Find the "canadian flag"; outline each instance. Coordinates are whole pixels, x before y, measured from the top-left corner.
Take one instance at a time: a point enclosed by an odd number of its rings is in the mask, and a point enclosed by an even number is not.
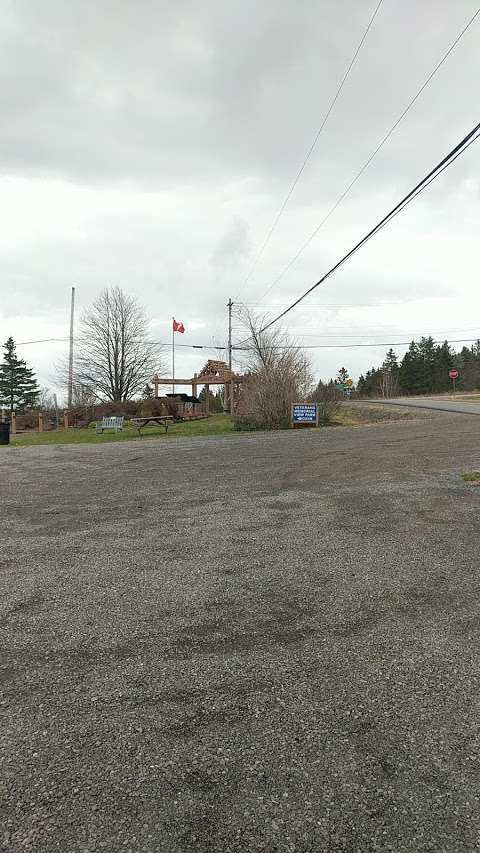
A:
[[[184,334],[185,330],[184,324],[180,321],[175,321],[177,320],[173,319],[173,330],[174,332],[178,332]]]

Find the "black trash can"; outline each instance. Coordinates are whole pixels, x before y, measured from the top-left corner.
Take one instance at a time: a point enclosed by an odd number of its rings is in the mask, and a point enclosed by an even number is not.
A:
[[[3,423],[0,422],[0,445],[8,445],[10,440],[10,423],[7,422]]]

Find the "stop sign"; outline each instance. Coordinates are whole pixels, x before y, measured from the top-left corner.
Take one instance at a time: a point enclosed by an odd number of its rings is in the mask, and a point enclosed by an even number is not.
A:
[[[451,369],[449,372],[449,376],[451,379],[455,379],[458,378],[459,373],[457,369]]]

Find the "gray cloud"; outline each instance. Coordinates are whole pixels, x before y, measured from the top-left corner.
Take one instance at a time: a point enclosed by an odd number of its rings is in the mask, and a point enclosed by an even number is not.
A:
[[[274,185],[293,174],[320,121],[370,13],[370,4],[347,1],[319,5],[313,0],[279,4],[274,0],[225,2],[214,0],[205,3],[110,0],[77,4],[63,0],[47,0],[41,3],[17,0],[4,10],[0,46],[2,113],[1,163],[4,173],[54,175],[87,182],[134,181],[158,186],[248,178]],[[428,0],[420,9],[414,0],[398,5],[385,2],[319,147],[300,192],[315,198],[358,166],[413,94],[467,18],[472,5],[465,0],[454,8],[445,0]],[[421,100],[410,118],[407,132],[399,132],[390,144],[385,167],[391,177],[391,164],[400,146],[403,165],[417,157],[424,142],[448,140],[453,120],[466,126],[472,115],[469,97],[458,97],[458,71],[468,77],[476,62],[474,39],[469,35],[430,89],[428,113]],[[445,102],[448,101],[449,121],[445,122]]]
[[[249,254],[251,249],[251,244],[248,233],[249,229],[246,221],[237,218],[232,223],[230,227],[220,240],[213,254],[211,262],[213,267],[220,271],[227,265],[234,264],[239,260],[246,258]]]

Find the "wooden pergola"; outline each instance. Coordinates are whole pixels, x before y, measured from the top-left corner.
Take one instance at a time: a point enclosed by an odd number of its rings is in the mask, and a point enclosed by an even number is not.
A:
[[[190,386],[193,396],[198,396],[197,391],[199,386],[224,385],[224,409],[233,414],[235,407],[235,402],[238,396],[239,388],[245,377],[234,373],[224,361],[209,360],[199,373],[195,373],[191,379],[167,378],[161,378],[156,374],[152,380],[155,390],[155,398],[159,398],[159,387],[167,385],[176,386]],[[206,393],[205,404],[205,414],[209,413],[209,395]]]

